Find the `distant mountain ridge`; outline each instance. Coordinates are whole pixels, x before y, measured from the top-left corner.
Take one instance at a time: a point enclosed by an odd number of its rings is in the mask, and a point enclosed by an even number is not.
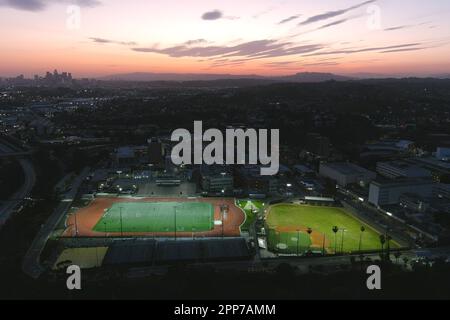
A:
[[[131,73],[117,74],[98,78],[98,80],[111,81],[128,81],[141,82],[164,81],[175,81],[179,82],[196,81],[236,80],[249,79],[256,80],[261,80],[269,82],[296,82],[300,83],[305,82],[321,82],[334,80],[335,81],[347,81],[352,80],[355,78],[329,73],[303,72],[292,75],[269,77],[271,76],[249,75],[214,74],[198,74],[188,73],[184,74],[170,73],[161,73],[139,72]]]

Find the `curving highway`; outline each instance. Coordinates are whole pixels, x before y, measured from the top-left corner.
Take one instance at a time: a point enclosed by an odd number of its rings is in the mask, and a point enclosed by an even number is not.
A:
[[[40,264],[40,256],[51,234],[61,220],[70,208],[74,199],[76,198],[79,188],[90,172],[90,168],[86,167],[73,181],[70,190],[64,194],[60,202],[46,222],[41,228],[35,238],[32,244],[25,255],[22,264],[22,269],[26,274],[35,279],[37,279],[46,269]]]
[[[11,199],[1,204],[0,205],[0,229],[6,222],[10,218],[14,211],[22,202],[26,198],[30,196],[36,181],[36,174],[32,163],[30,160],[22,158],[18,158],[19,163],[21,166],[24,173],[24,182],[20,189],[16,193],[9,198]],[[11,146],[0,142],[0,154],[9,154],[17,152],[17,150],[13,150]]]

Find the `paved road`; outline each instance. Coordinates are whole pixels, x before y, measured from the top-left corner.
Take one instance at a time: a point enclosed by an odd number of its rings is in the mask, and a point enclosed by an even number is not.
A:
[[[78,190],[82,183],[88,175],[90,171],[89,168],[85,168],[80,175],[75,178],[70,189],[63,197],[57,207],[47,221],[42,227],[38,233],[31,246],[25,255],[22,265],[22,270],[28,275],[35,279],[37,279],[46,269],[40,264],[40,256],[50,236],[64,215],[70,208],[77,194]]]
[[[210,266],[219,271],[235,270],[246,272],[273,272],[275,268],[282,263],[286,263],[297,268],[297,274],[308,274],[310,271],[310,267],[322,266],[322,272],[327,274],[336,272],[342,270],[341,266],[346,265],[348,268],[351,264],[350,256],[329,256],[327,257],[303,258],[289,258],[267,259],[259,261],[241,261],[217,262],[194,264],[190,264],[190,266]],[[130,268],[127,274],[128,277],[133,278],[148,277],[155,274],[166,274],[168,270],[169,266],[148,266],[150,267]],[[403,257],[407,257],[409,262],[417,256],[413,251],[402,251],[402,258],[397,261],[395,257],[391,254],[391,262],[404,266]],[[363,258],[370,258],[373,260],[380,260],[379,254],[366,254]],[[352,256],[359,262],[359,255]]]
[[[25,180],[23,184],[19,190],[7,201],[0,206],[0,229],[6,222],[10,217],[13,213],[16,208],[22,203],[23,199],[30,196],[33,188],[36,181],[36,176],[33,165],[31,161],[26,159],[18,159],[24,173]],[[12,148],[6,145],[0,143],[0,154],[16,152]]]
[[[12,158],[22,156],[27,156],[32,154],[32,152],[30,151],[18,152],[14,152],[15,151],[11,152],[6,152],[0,153],[0,158]]]

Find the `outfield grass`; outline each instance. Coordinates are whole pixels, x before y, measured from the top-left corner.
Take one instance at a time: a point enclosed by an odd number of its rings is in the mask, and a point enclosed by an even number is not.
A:
[[[135,202],[123,203],[114,203],[105,213],[95,226],[93,230],[99,232],[124,232],[128,233],[139,232],[174,232],[176,227],[176,232],[198,232],[209,231],[214,228],[214,208],[212,204],[204,202]]]
[[[361,250],[376,250],[381,249],[380,236],[375,230],[345,212],[342,208],[288,204],[279,204],[271,207],[266,222],[268,229],[268,238],[269,248],[278,252],[293,253],[297,252],[297,233],[296,228],[301,229],[300,245],[301,250],[307,250],[311,243],[311,238],[316,236],[316,245],[315,250],[320,250],[325,236],[326,250],[330,253],[334,253],[336,248],[337,252],[354,252],[359,250],[361,231],[363,225],[366,231],[362,233]],[[399,247],[394,241],[390,241],[390,247],[393,248]],[[308,228],[312,228],[312,233],[310,237],[305,231]],[[284,228],[285,232],[278,232],[274,229],[278,227]],[[332,229],[335,226],[339,227],[339,231],[335,234]]]
[[[253,213],[253,209],[261,210],[263,207],[263,202],[258,200],[237,200],[236,202],[237,206],[241,208],[245,213],[246,214],[246,218],[244,223],[241,227],[242,232],[243,231],[248,231],[250,226],[254,221],[256,217],[257,216]]]

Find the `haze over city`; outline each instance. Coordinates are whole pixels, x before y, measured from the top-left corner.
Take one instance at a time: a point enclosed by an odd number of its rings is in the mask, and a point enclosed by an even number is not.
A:
[[[188,3],[172,0],[165,1],[119,0],[0,0],[0,28],[2,36],[2,48],[0,52],[0,76],[7,77],[22,74],[28,77],[53,69],[69,70],[78,77],[95,77],[134,72],[283,75],[299,72],[329,72],[348,75],[359,74],[374,74],[423,76],[450,73],[448,54],[450,50],[450,2],[443,0],[427,2],[417,0],[407,1],[370,0],[314,1],[279,0],[217,1],[195,0]]]

